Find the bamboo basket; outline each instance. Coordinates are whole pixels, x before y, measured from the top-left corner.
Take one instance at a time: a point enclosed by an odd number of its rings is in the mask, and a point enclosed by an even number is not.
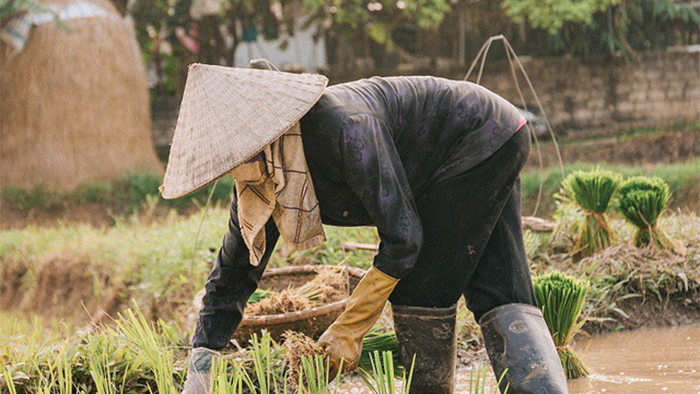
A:
[[[262,335],[263,330],[268,331],[274,340],[279,341],[283,333],[289,330],[300,332],[314,339],[319,337],[335,320],[345,309],[347,298],[339,301],[305,310],[281,314],[257,316],[245,316],[232,338],[242,345],[247,344],[253,334]],[[276,291],[280,291],[290,287],[297,287],[313,279],[322,266],[316,265],[304,265],[270,269],[263,274],[260,284],[260,288]],[[349,292],[353,290],[365,274],[365,270],[346,266]],[[197,307],[201,306],[202,291],[195,303]]]

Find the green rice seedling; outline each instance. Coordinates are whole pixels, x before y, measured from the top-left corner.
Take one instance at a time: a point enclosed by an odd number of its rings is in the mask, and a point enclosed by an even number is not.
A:
[[[99,340],[95,338],[90,344],[89,351],[87,355],[88,359],[90,374],[94,382],[97,394],[117,394],[117,388],[114,379],[114,372],[110,364],[110,358],[107,349],[104,348]]]
[[[58,394],[73,394],[73,365],[72,367],[73,352],[67,348],[68,344],[64,343],[60,350],[54,355],[54,359],[50,361],[50,365],[49,366],[51,386],[57,387],[54,391]]]
[[[17,392],[15,384],[13,379],[12,378],[12,374],[9,369],[9,366],[5,366],[5,368],[3,368],[3,375],[5,386],[9,394],[17,394]]]
[[[635,226],[637,230],[634,239],[636,247],[655,246],[661,249],[669,249],[680,254],[684,254],[682,245],[677,241],[670,238],[665,231],[657,226],[658,220],[665,209],[671,195],[668,183],[661,178],[655,177],[636,176],[624,181],[620,188],[620,196],[619,209],[626,219]]]
[[[583,325],[585,321],[579,321],[579,317],[584,304],[589,287],[588,283],[556,271],[534,278],[533,283],[537,305],[541,310],[556,347],[568,380],[589,375],[589,371],[583,363],[573,352],[571,348],[571,342],[574,336]]]
[[[397,377],[394,364],[394,357],[391,351],[383,352],[376,351],[370,355],[371,370],[360,369],[360,375],[363,381],[372,393],[377,394],[409,394],[413,371],[415,363],[415,356],[409,371],[399,381],[400,388],[397,387]]]
[[[264,289],[256,289],[254,293],[252,294],[248,300],[248,304],[251,304],[259,302],[261,300],[269,297],[275,293],[272,291]]]
[[[133,309],[129,309],[123,314],[118,314],[119,318],[116,322],[117,329],[126,338],[129,351],[136,360],[139,360],[149,368],[154,375],[154,379],[159,393],[174,393],[176,390],[173,377],[175,376],[173,351],[164,343],[163,339],[158,334],[155,327],[147,322],[136,302]],[[163,327],[164,323],[159,326]]]
[[[469,394],[481,394],[485,392],[486,386],[487,375],[486,374],[486,368],[484,368],[483,364],[480,364],[478,368],[470,370],[469,383]]]
[[[359,364],[358,363],[359,368],[368,371],[372,371],[372,356],[377,352],[381,353],[390,352],[393,356],[393,363],[395,372],[402,377],[404,372],[404,367],[401,361],[395,332],[391,331],[387,332],[383,332],[377,329],[373,329],[368,332],[363,339],[362,349]]]
[[[252,370],[255,380],[249,379],[249,382],[256,386],[253,391],[260,394],[274,394],[279,393],[280,384],[285,385],[287,380],[283,374],[283,364],[282,349],[272,339],[267,332],[260,339],[254,334],[250,342],[251,344],[249,354],[252,359],[253,366]]]
[[[212,394],[243,394],[244,375],[245,373],[240,363],[235,363],[232,368],[225,358],[215,358],[212,369]]]
[[[299,372],[299,378],[296,392],[299,394],[322,394],[337,393],[338,387],[337,383],[331,390],[330,386],[330,365],[325,357],[321,355],[316,355],[312,356],[301,356],[301,368]],[[339,368],[342,369],[342,361]]]
[[[577,233],[575,237],[575,252],[585,256],[589,256],[611,245],[614,236],[607,217],[606,212],[622,180],[622,175],[609,171],[598,169],[586,172],[577,171],[567,176],[562,183],[562,187],[566,199],[578,205],[584,211],[584,218],[577,226]]]
[[[488,378],[487,373],[488,368],[484,364],[480,364],[477,368],[470,370],[469,383],[469,394],[485,394],[488,386],[487,382]],[[502,373],[497,383],[496,387],[491,389],[490,392],[495,392],[497,391],[506,375],[507,369]],[[502,394],[506,394],[509,388],[509,384],[503,389]]]

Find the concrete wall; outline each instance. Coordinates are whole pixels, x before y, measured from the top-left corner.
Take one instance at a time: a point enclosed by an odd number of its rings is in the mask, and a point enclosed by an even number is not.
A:
[[[643,54],[635,61],[626,61],[622,59],[597,58],[585,60],[564,57],[550,58],[521,58],[524,68],[531,80],[549,118],[558,132],[605,134],[633,127],[660,126],[700,121],[700,53],[696,47],[693,53],[683,50]],[[403,64],[393,69],[369,70],[358,67],[350,73],[335,74],[331,68],[331,82],[335,83],[375,75],[436,75],[461,80],[467,72],[467,67],[455,67],[450,59],[438,59],[437,66],[431,67],[424,64]],[[507,61],[487,60],[482,84],[516,104],[521,104]],[[527,105],[534,106],[535,102],[524,81],[520,78]],[[476,72],[470,80],[475,80]]]
[[[575,135],[606,134],[629,128],[661,126],[700,121],[700,53],[668,51],[641,55],[637,61],[627,62],[621,59],[595,59],[586,61],[570,58],[521,58],[523,64],[556,131]],[[331,68],[331,84],[375,75],[426,74],[443,76],[454,79],[462,79],[467,70],[438,64],[439,70],[425,66],[403,65],[399,68],[386,70],[364,70],[360,66],[350,74],[334,74]],[[153,102],[154,128],[154,141],[161,157],[167,155],[168,144],[172,137],[178,106],[178,101],[168,98]],[[520,102],[507,62],[488,61],[482,84],[516,104]],[[528,106],[536,102],[527,90],[527,86],[521,78],[521,83]]]
[[[665,52],[642,55],[638,61],[626,62],[620,59],[585,62],[577,59],[560,58],[546,59],[527,59],[522,63],[531,80],[546,112],[555,127],[573,132],[585,130],[592,133],[604,133],[631,127],[659,126],[700,121],[700,53],[676,52]],[[521,102],[506,63],[488,67],[483,80],[484,85],[515,103]],[[536,103],[528,91],[524,93],[528,106]],[[528,89],[521,79],[521,88]]]

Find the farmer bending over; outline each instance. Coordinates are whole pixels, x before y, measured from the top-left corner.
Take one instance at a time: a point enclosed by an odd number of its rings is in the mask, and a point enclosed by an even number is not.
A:
[[[453,393],[456,356],[456,302],[463,296],[482,329],[488,354],[497,377],[506,371],[501,387],[509,386],[508,393],[567,393],[565,377],[550,334],[535,301],[521,231],[519,174],[529,153],[530,139],[518,110],[512,104],[483,87],[471,83],[432,77],[373,78],[327,87],[323,76],[241,68],[195,65],[190,70],[163,187],[164,198],[174,198],[188,193],[231,171],[236,187],[230,213],[229,227],[209,278],[194,336],[185,394],[204,394],[210,391],[210,364],[216,350],[224,348],[241,321],[248,298],[255,291],[279,237],[298,249],[310,248],[325,241],[322,223],[338,226],[376,226],[381,242],[372,266],[350,296],[346,309],[317,341],[328,351],[332,370],[336,373],[342,358],[343,373],[357,368],[362,340],[379,317],[388,299],[391,303],[395,328],[404,366],[415,360],[411,394]]]

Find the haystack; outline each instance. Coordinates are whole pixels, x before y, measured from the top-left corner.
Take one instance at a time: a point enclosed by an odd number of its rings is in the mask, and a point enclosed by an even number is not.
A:
[[[33,27],[24,48],[11,57],[6,56],[5,44],[0,43],[0,187],[14,186],[31,187],[40,184],[63,190],[70,189],[88,179],[108,179],[122,175],[127,170],[135,169],[162,170],[154,152],[151,135],[150,105],[144,65],[136,39],[112,4],[106,0],[79,0],[91,3],[107,11],[108,15],[78,18],[66,20],[67,29],[52,22]],[[44,4],[57,10],[76,2],[75,0],[42,0]]]

